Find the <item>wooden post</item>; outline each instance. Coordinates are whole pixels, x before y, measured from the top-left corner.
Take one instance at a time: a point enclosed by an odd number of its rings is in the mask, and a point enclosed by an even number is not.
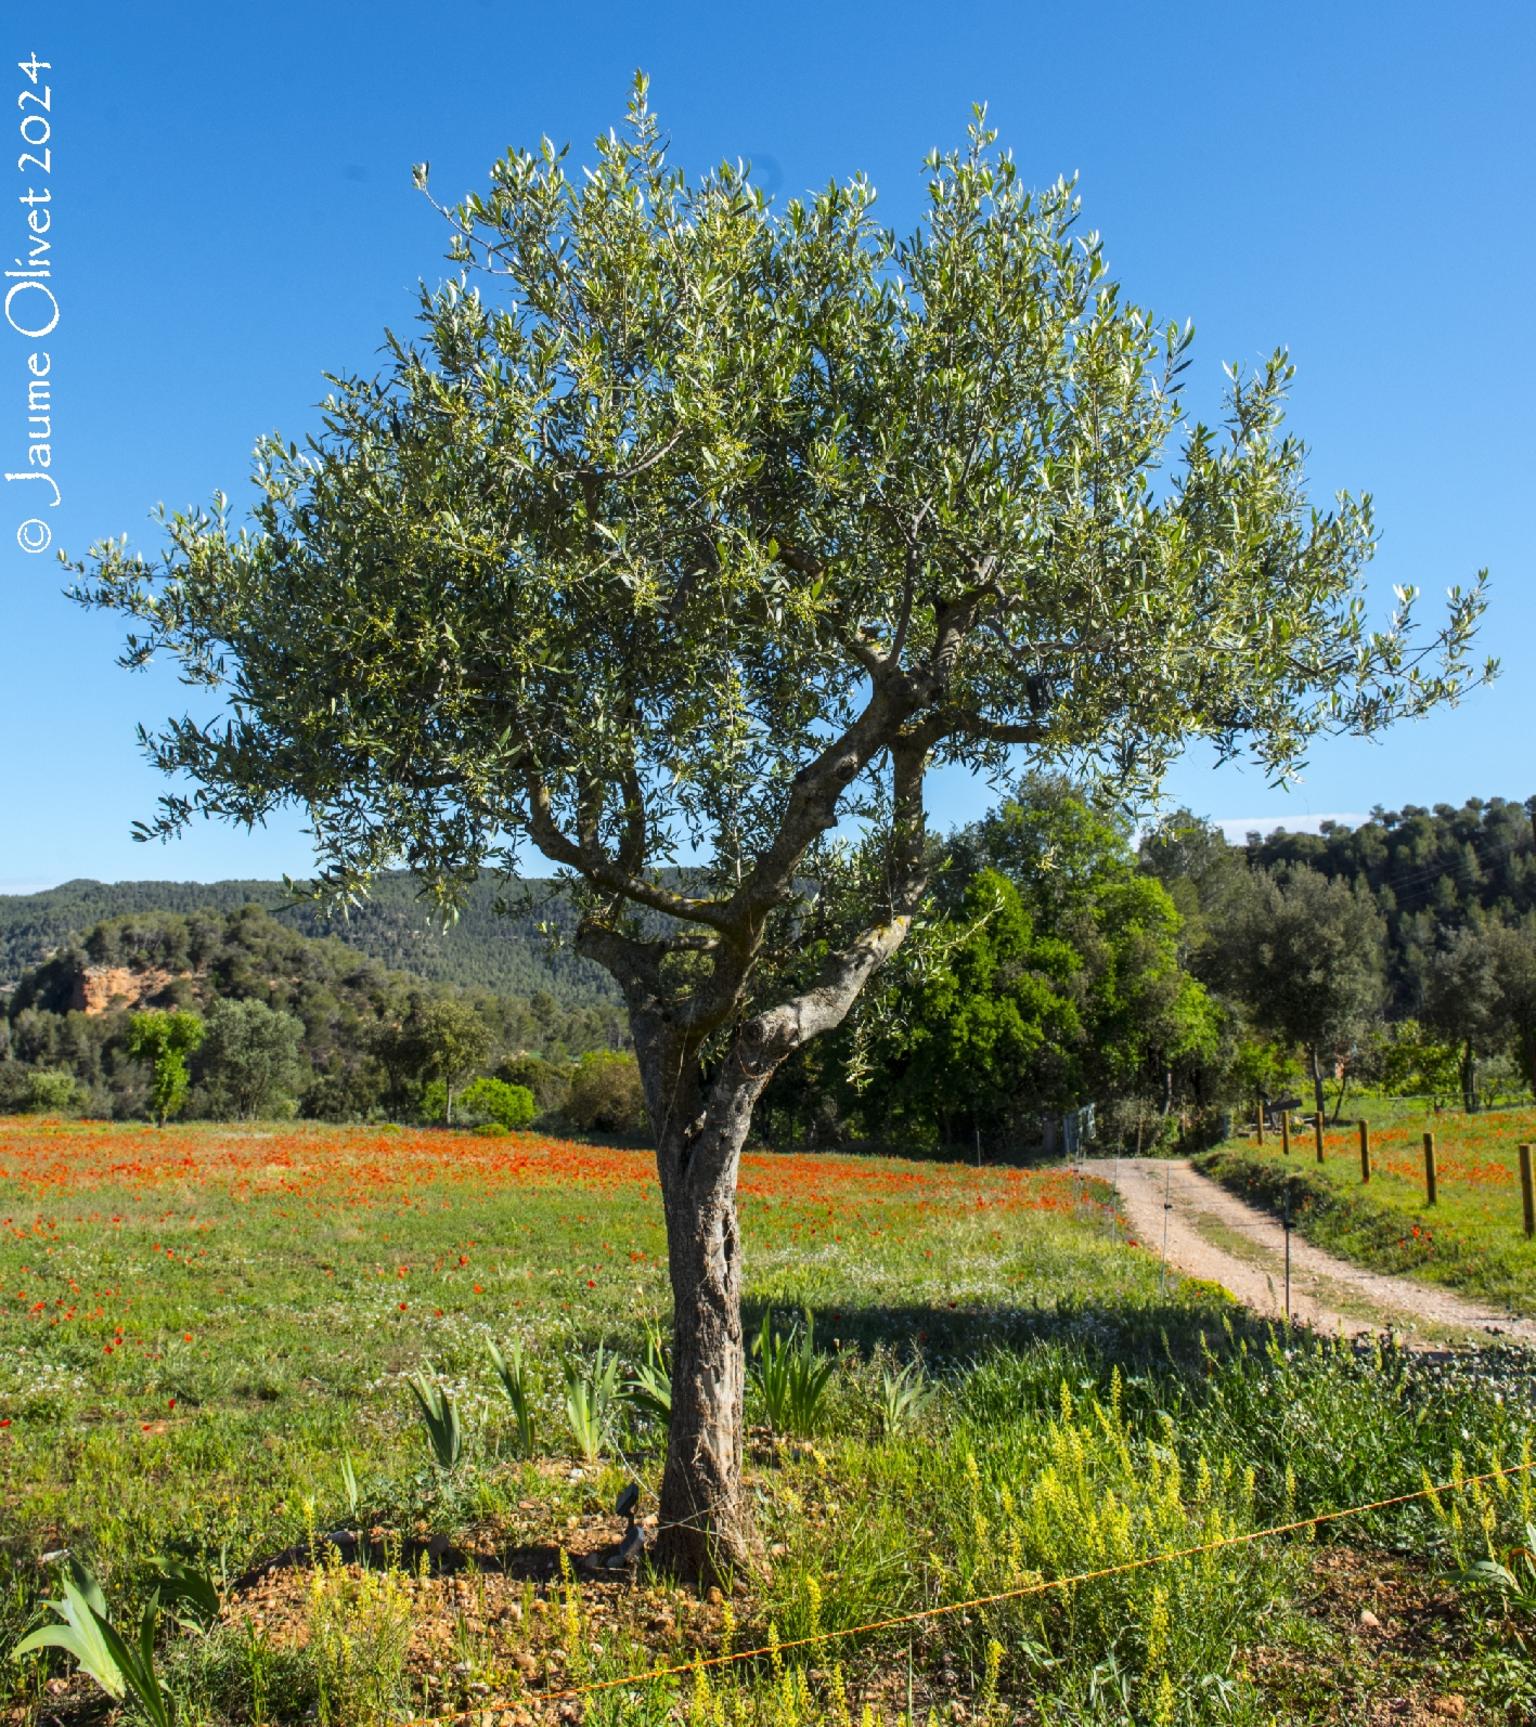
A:
[[[1324,1162],[1324,1127],[1322,1113],[1318,1112],[1314,1116],[1315,1144],[1316,1160],[1319,1165]]]
[[[1288,1157],[1291,1149],[1289,1113],[1288,1109],[1282,1109],[1280,1121],[1281,1131],[1281,1146],[1283,1155]]]
[[[1261,1148],[1264,1144],[1264,1107],[1262,1097],[1257,1101],[1256,1110],[1257,1144]]]
[[[1368,1122],[1363,1118],[1358,1122],[1362,1184],[1371,1180],[1371,1172]]]
[[[1520,1145],[1518,1149],[1523,1206],[1525,1235],[1529,1238],[1536,1236],[1536,1191],[1533,1191],[1532,1148],[1528,1142]]]
[[[1433,1132],[1424,1132],[1423,1140],[1424,1169],[1427,1205],[1432,1206],[1437,1203],[1437,1180],[1435,1136]]]

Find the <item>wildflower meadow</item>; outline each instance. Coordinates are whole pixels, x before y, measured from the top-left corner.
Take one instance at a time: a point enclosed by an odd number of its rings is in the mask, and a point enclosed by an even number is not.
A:
[[[158,1718],[214,1723],[449,1721],[735,1722],[1354,1721],[1383,1697],[1457,1698],[1476,1720],[1515,1721],[1532,1703],[1528,1608],[1447,1577],[1515,1553],[1536,1510],[1530,1384],[1510,1358],[1428,1362],[1263,1332],[1215,1289],[1174,1279],[1119,1226],[1108,1187],[1070,1173],[819,1155],[748,1154],[741,1169],[750,1372],[748,1464],[761,1562],[727,1589],[688,1590],[651,1574],[645,1559],[594,1570],[625,1529],[614,1502],[635,1483],[634,1528],[649,1532],[667,1400],[665,1248],[651,1153],[532,1135],[283,1125],[138,1127],[15,1119],[0,1126],[0,1638],[8,1650],[62,1601],[65,1554],[85,1565],[112,1623],[149,1634],[148,1692],[121,1675],[118,1700],[56,1650],[35,1647],[3,1666],[0,1719],[29,1723]],[[1259,1541],[1254,1532],[1405,1494],[1409,1502]],[[203,1578],[208,1610],[195,1615],[167,1579]],[[1424,1486],[1503,1470],[1492,1482],[1425,1497]]]

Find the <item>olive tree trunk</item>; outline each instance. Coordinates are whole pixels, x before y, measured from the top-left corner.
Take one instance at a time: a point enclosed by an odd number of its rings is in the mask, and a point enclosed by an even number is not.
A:
[[[674,1307],[670,1418],[656,1554],[659,1563],[681,1575],[714,1581],[751,1564],[751,1531],[742,1491],[742,1439],[746,1364],[741,1313],[742,1257],[736,1198],[739,1163],[755,1105],[774,1070],[795,1050],[841,1021],[868,977],[899,947],[911,920],[904,911],[829,958],[817,980],[800,994],[747,1018],[706,1073],[699,1065],[699,1046],[647,1009],[632,1012],[636,1050],[656,1140]]]
[[[577,929],[577,949],[609,969],[624,993],[657,1153],[674,1308],[669,1432],[660,1499],[656,1561],[682,1576],[715,1581],[751,1563],[751,1535],[741,1482],[746,1366],[741,1313],[742,1255],[736,1200],[738,1167],[755,1106],[772,1073],[795,1051],[841,1023],[866,982],[902,944],[924,888],[921,780],[933,733],[893,738],[881,728],[896,722],[878,691],[866,715],[795,780],[779,835],[730,902],[703,916],[707,932],[675,931],[651,939],[590,914]],[[772,1005],[747,1002],[769,915],[793,899],[796,873],[810,843],[835,825],[840,793],[881,747],[892,759],[894,807],[884,917],[824,956],[814,973]],[[540,816],[534,838],[553,860],[603,873]],[[705,955],[706,974],[688,987],[672,987],[666,967],[682,953]],[[679,921],[700,917],[700,902],[673,900]]]
[[[659,1146],[673,1305],[671,1404],[667,1451],[660,1496],[661,1524],[656,1557],[668,1567],[688,1576],[711,1577],[748,1565],[750,1533],[742,1504],[742,1436],[745,1381],[745,1356],[741,1313],[742,1265],[735,1190],[739,1144],[711,1146],[714,1169],[698,1189],[690,1179],[694,1167],[682,1144]]]

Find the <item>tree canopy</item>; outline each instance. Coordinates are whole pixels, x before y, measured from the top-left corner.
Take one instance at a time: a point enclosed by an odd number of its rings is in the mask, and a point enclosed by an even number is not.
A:
[[[306,1026],[296,1015],[277,1011],[256,998],[217,1000],[208,1016],[205,1035],[199,1053],[199,1077],[208,1090],[210,1107],[222,1114],[245,1120],[283,1108],[291,1112],[307,1074],[300,1053]]]
[[[490,190],[447,211],[459,273],[421,293],[421,340],[390,339],[382,376],[337,378],[318,438],[258,443],[253,524],[233,528],[228,503],[168,518],[169,548],[158,563],[109,541],[81,571],[81,595],[134,618],[130,660],[165,650],[225,702],[213,720],[178,719],[148,742],[160,764],[195,783],[167,797],[156,831],[174,831],[196,810],[253,821],[295,797],[311,810],[320,857],[341,884],[358,884],[400,856],[450,890],[525,836],[604,890],[712,928],[779,888],[763,869],[798,774],[823,762],[852,781],[898,736],[943,761],[998,767],[1013,743],[1041,758],[1084,756],[1148,778],[1193,735],[1288,773],[1320,730],[1370,730],[1455,692],[1483,590],[1455,591],[1431,671],[1409,644],[1406,598],[1381,632],[1368,629],[1357,584],[1375,541],[1368,497],[1319,513],[1305,503],[1302,444],[1281,423],[1290,365],[1278,355],[1252,379],[1234,375],[1226,424],[1185,426],[1177,389],[1191,337],[1124,298],[1065,181],[1033,194],[979,118],[964,152],[929,159],[929,214],[906,240],[876,223],[873,188],[860,176],[775,212],[742,167],[726,164],[693,186],[669,163],[640,85],[625,130],[598,140],[596,165],[577,181],[549,141],[496,163]],[[687,837],[710,856],[709,895],[673,893],[650,870]],[[1165,468],[1166,444],[1182,431],[1182,462]]]
[[[1225,973],[1235,993],[1246,1002],[1258,1026],[1307,1051],[1318,1115],[1324,1112],[1322,1068],[1366,1034],[1383,1007],[1385,995],[1383,952],[1386,927],[1365,889],[1301,868],[1280,879],[1261,871],[1246,880],[1223,938]]]
[[[1219,1010],[1180,962],[1180,918],[1164,885],[1140,870],[1126,830],[1101,803],[1057,778],[1032,775],[995,811],[934,849],[932,906],[925,921],[831,1042],[784,1069],[766,1103],[787,1131],[859,1131],[888,1142],[1011,1150],[1038,1139],[1044,1118],[1089,1102],[1102,1105],[1138,1097],[1172,1110],[1175,1066],[1212,1052]]]

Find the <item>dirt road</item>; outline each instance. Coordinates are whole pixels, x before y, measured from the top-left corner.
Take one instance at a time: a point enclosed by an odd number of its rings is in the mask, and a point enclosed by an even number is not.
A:
[[[1123,1207],[1135,1239],[1154,1252],[1163,1250],[1165,1222],[1168,1263],[1186,1274],[1215,1281],[1258,1313],[1280,1318],[1284,1311],[1284,1233],[1279,1223],[1192,1169],[1185,1160],[1121,1159],[1117,1176]],[[1321,1250],[1293,1232],[1291,1239],[1291,1313],[1294,1318],[1331,1334],[1348,1335],[1392,1329],[1406,1341],[1429,1345],[1491,1339],[1536,1344],[1536,1321],[1521,1319],[1434,1285],[1368,1271]],[[1094,1162],[1093,1172],[1111,1178],[1111,1166]]]

